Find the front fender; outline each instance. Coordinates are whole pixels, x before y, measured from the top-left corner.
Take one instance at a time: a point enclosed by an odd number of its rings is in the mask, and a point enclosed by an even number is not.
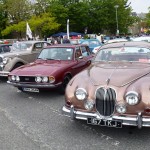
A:
[[[24,65],[28,63],[29,62],[27,62],[20,58],[15,57],[13,58],[5,65],[4,70],[7,71],[11,71],[12,69],[15,65],[15,64],[20,63],[22,63]]]

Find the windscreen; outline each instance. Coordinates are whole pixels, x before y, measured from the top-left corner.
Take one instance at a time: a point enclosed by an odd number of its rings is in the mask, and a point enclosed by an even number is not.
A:
[[[45,48],[47,49],[43,49],[40,54],[38,58],[39,59],[54,60],[72,60],[73,54],[73,49],[71,48]]]
[[[115,48],[103,49],[98,52],[95,58],[95,61],[118,61],[122,62],[123,61],[127,61],[140,62],[149,63],[150,61],[150,49],[141,47],[120,47],[118,48],[119,47]]]

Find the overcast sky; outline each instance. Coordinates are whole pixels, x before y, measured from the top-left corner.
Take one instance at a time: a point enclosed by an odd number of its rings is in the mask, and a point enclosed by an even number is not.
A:
[[[142,13],[148,13],[149,11],[148,12],[148,7],[150,7],[150,0],[128,0],[128,3],[131,2],[131,5],[130,5],[132,8],[134,12],[140,13],[144,12]]]

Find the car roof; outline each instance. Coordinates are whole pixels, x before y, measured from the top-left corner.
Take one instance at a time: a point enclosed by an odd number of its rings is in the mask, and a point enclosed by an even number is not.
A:
[[[136,37],[131,39],[134,41],[145,41],[143,40],[147,41],[146,40],[149,41],[150,41],[150,36],[140,36],[142,37]]]
[[[123,38],[114,38],[116,39],[111,39],[106,42],[108,44],[118,42],[122,42],[129,41],[127,39]]]
[[[0,44],[0,46],[12,46],[12,44]]]
[[[74,48],[78,46],[88,46],[85,44],[55,44],[53,45],[48,46],[45,48],[54,47],[65,47],[63,48],[67,47]]]
[[[102,45],[100,49],[109,48],[120,47],[127,46],[125,47],[129,46],[127,47],[133,47],[133,46],[137,47],[141,47],[150,48],[150,43],[143,41],[128,41],[124,42],[120,42],[116,43],[104,44],[103,47]]]
[[[83,41],[100,41],[97,39],[91,38],[93,39],[83,39],[79,40],[82,42]]]
[[[28,41],[19,41],[15,43],[33,43],[44,42],[48,42],[46,41],[37,41],[32,40]]]

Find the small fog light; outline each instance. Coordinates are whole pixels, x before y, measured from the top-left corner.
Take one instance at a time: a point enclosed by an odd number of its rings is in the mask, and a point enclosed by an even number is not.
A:
[[[116,107],[117,112],[122,114],[126,112],[126,105],[124,104],[118,104]]]
[[[84,107],[88,110],[92,110],[94,106],[94,101],[92,100],[87,100],[86,102],[85,100]]]

